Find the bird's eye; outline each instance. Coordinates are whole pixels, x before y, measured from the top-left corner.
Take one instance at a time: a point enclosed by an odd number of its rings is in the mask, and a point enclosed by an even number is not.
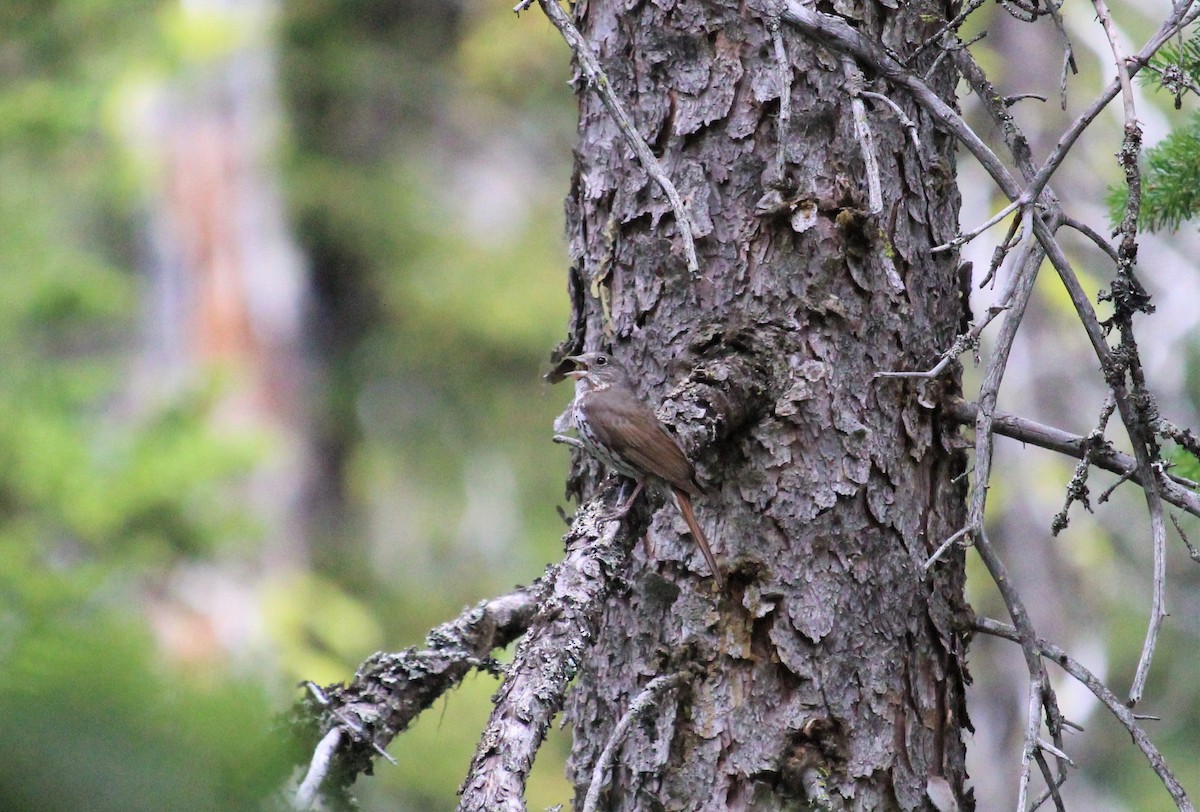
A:
[[[608,362],[607,356],[603,355],[599,355],[594,362],[596,366],[601,367],[606,366]]]

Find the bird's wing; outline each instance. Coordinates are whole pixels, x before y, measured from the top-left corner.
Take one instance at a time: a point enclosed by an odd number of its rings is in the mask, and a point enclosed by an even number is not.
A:
[[[629,461],[633,466],[692,495],[699,495],[701,491],[695,480],[694,468],[674,437],[670,434],[647,405],[639,400],[621,395],[613,397],[610,390],[592,392],[582,405],[582,410],[596,439]],[[598,420],[592,417],[598,413],[602,415]]]

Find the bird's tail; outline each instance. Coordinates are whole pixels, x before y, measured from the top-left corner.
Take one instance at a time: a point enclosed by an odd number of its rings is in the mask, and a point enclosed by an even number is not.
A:
[[[676,487],[671,487],[672,492],[680,512],[691,533],[695,539],[712,572],[713,577],[719,588],[724,588],[724,578],[709,545],[706,537],[699,525],[695,516],[690,496],[684,491]]]

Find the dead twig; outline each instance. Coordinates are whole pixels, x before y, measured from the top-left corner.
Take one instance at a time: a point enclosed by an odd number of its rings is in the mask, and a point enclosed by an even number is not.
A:
[[[631,118],[616,95],[607,76],[600,67],[598,60],[572,21],[556,0],[537,0],[539,5],[570,47],[588,85],[595,90],[648,175],[658,184],[667,197],[675,217],[687,266],[693,277],[698,277],[700,272],[695,243],[695,226],[683,200],[675,186],[636,128]],[[513,11],[523,10],[532,4],[522,2]]]
[[[667,692],[682,685],[691,674],[688,670],[654,678],[646,686],[633,700],[614,728],[593,769],[591,780],[581,812],[596,812],[601,794],[607,785],[606,776],[615,758],[617,750],[624,740],[635,721],[653,709],[661,696]]]
[[[1175,803],[1180,812],[1195,812],[1195,808],[1163,757],[1138,724],[1136,715],[1091,672],[1072,658],[1060,647],[1039,639],[1035,643],[1040,653],[1055,663],[1088,689],[1113,715],[1128,731],[1134,743],[1143,753]],[[988,618],[981,617],[972,622],[972,628],[979,632],[1003,638],[1015,642],[1022,642],[1020,634],[1015,628]]]

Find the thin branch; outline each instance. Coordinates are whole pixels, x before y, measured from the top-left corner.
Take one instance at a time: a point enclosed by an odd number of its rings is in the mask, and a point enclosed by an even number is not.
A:
[[[1044,255],[1043,249],[1035,243],[1031,226],[1034,217],[1031,208],[1023,213],[1023,239],[1013,262],[1016,292],[1009,310],[1005,313],[979,393],[979,404],[975,426],[975,477],[969,502],[967,526],[972,528],[975,546],[997,586],[1016,627],[1020,630],[1030,676],[1029,702],[1018,794],[1018,812],[1025,812],[1031,764],[1036,748],[1036,737],[1041,725],[1041,710],[1045,708],[1048,728],[1057,743],[1061,741],[1061,714],[1041,660],[1032,646],[1036,635],[1021,598],[1009,579],[1005,565],[990,544],[983,523],[991,470],[994,412],[1000,386],[1012,347]]]
[[[1095,10],[1112,50],[1123,101],[1126,124],[1136,121],[1135,101],[1126,58],[1113,20],[1104,0],[1092,0]]]
[[[992,460],[992,428],[999,389],[1013,344],[1031,294],[1043,256],[1040,248],[1035,248],[1029,223],[1033,218],[1032,212],[1027,210],[1024,215],[1026,236],[1013,263],[1012,286],[1014,291],[1009,308],[1004,315],[979,393],[975,429],[975,480],[969,504],[967,526],[978,530],[982,528]]]
[[[1190,91],[1196,96],[1200,96],[1200,85],[1181,71],[1166,72],[1162,69],[1152,64],[1145,64],[1143,68],[1159,76],[1162,86],[1168,90],[1172,90],[1168,83]],[[1182,104],[1181,99],[1182,91],[1175,88],[1176,102],[1176,110],[1180,109]]]
[[[1200,460],[1200,441],[1190,429],[1180,427],[1160,416],[1154,426],[1156,433],[1173,441],[1198,460]]]
[[[1085,452],[1086,437],[1072,434],[1034,421],[996,411],[994,415],[993,429],[994,433],[1080,459]],[[1142,484],[1136,460],[1129,455],[1106,446],[1092,450],[1091,459],[1094,466],[1118,475],[1127,476],[1138,484]],[[1169,473],[1161,482],[1163,499],[1191,514],[1200,517],[1200,496],[1180,484]],[[978,405],[959,399],[943,401],[942,407],[945,413],[957,422],[968,425],[975,424]]]
[[[957,15],[942,26],[921,45],[905,58],[904,65],[911,68],[918,57],[929,48],[942,41],[944,35],[949,32],[957,31],[965,21],[969,15],[979,8],[985,0],[970,0]]]
[[[1013,218],[1005,237],[995,248],[986,274],[979,284],[979,288],[994,284],[995,277],[1000,267],[1010,251],[1025,236],[1024,223],[1024,217],[1019,218]]]
[[[308,770],[294,797],[293,808],[297,812],[305,812],[316,808],[318,792],[328,773],[334,755],[340,744],[343,732],[341,727],[333,727],[325,735],[316,747]]]
[[[957,336],[951,347],[942,353],[938,362],[927,371],[882,371],[874,374],[874,378],[906,378],[929,379],[936,378],[949,366],[950,362],[966,351],[978,348],[980,337],[983,331],[995,318],[1006,310],[1008,306],[1003,302],[1010,301],[1015,292],[1016,275],[1010,278],[1010,283],[1001,294],[999,304],[989,307],[983,318],[976,322],[968,332]]]
[[[790,132],[791,92],[792,71],[781,30],[778,6],[771,2],[766,19],[767,27],[772,39],[780,92],[780,105],[777,126],[776,179],[782,182],[785,178],[786,158],[786,147]]]
[[[863,97],[882,102],[892,110],[901,124],[905,127],[915,148],[919,151],[921,146],[917,125],[904,111],[899,105],[887,96],[883,94],[864,90],[859,93]]]
[[[607,785],[606,776],[615,759],[616,753],[635,721],[653,708],[661,695],[681,685],[692,674],[686,670],[669,675],[660,676],[651,680],[646,686],[632,701],[612,732],[593,769],[591,780],[581,812],[596,812],[601,794]]]
[[[863,76],[853,61],[846,55],[842,60],[842,67],[847,86],[847,90],[851,97],[851,106],[856,135],[864,161],[868,192],[868,209],[871,214],[878,214],[883,210],[882,187],[875,141],[866,116],[865,104],[862,100]]]
[[[972,528],[968,525],[961,528],[945,540],[925,562],[923,566],[923,570],[928,571],[941,557],[950,547],[953,543],[967,535]]]
[[[967,232],[961,233],[947,243],[935,246],[931,249],[931,253],[939,253],[954,249],[969,242],[1006,218],[1020,207],[1019,201],[1012,201],[980,226]]]
[[[1079,502],[1088,512],[1092,512],[1087,484],[1093,450],[1108,446],[1104,436],[1107,424],[1116,406],[1115,399],[1110,393],[1103,404],[1096,428],[1084,439],[1084,452],[1068,485],[1064,507],[1052,520],[1051,533],[1056,536],[1069,525],[1069,509],[1074,502]],[[1106,497],[1102,495],[1099,501],[1104,502]]]
[[[1170,517],[1174,526],[1182,541],[1188,551],[1189,556],[1193,562],[1200,563],[1200,551],[1190,541],[1188,537],[1175,514],[1171,514]]]
[[[1085,223],[1064,214],[1062,218],[1063,225],[1067,226],[1079,232],[1092,241],[1095,245],[1115,262],[1119,261],[1117,250],[1098,232]]]
[[[1060,14],[1054,0],[1048,0],[1047,7],[1054,23],[1064,50],[1059,84],[1060,104],[1062,110],[1067,110],[1067,80],[1068,69],[1074,74],[1078,74],[1078,69],[1075,61],[1071,42]]]
[[[1054,798],[1056,812],[1065,812],[1065,807],[1059,790],[1066,780],[1066,771],[1061,769],[1057,777],[1052,773],[1048,762],[1045,757],[1045,752],[1062,753],[1061,749],[1052,746],[1040,737],[1036,737],[1033,755],[1047,788],[1046,792],[1029,807],[1030,812],[1034,812],[1050,798]],[[1069,759],[1065,762],[1056,755],[1059,759],[1059,763],[1069,763]]]
[[[1057,776],[1052,774],[1042,751],[1050,752],[1063,763],[1073,767],[1077,765],[1060,749],[1052,745],[1039,737],[1038,742],[1039,749],[1036,755],[1039,768],[1042,772],[1047,788],[1031,805],[1028,812],[1035,812],[1051,798],[1055,799],[1056,809],[1065,812],[1065,805],[1059,791],[1060,787],[1065,784],[1067,777],[1066,772],[1061,770]],[[1063,719],[1064,726],[1068,724],[1067,720]]]
[[[1061,742],[1062,717],[1037,646],[1037,638],[1023,602],[1013,586],[1006,567],[990,543],[985,530],[977,531],[975,547],[988,569],[1003,599],[1013,621],[1030,676],[1028,710],[1018,795],[1017,812],[1024,812],[1028,793],[1029,761],[1032,757],[1037,732],[1040,727],[1041,709],[1045,709],[1047,726],[1055,742]]]
[[[1152,487],[1145,490],[1150,510],[1153,550],[1152,597],[1151,614],[1136,672],[1130,690],[1128,702],[1131,707],[1141,700],[1155,651],[1159,632],[1166,616],[1165,588],[1166,576],[1166,547],[1164,513],[1161,501]]]
[[[1040,653],[1054,662],[1083,685],[1097,697],[1129,732],[1133,741],[1143,753],[1171,796],[1180,812],[1195,812],[1195,807],[1155,746],[1137,723],[1137,717],[1098,678],[1059,647],[1040,639],[1035,642]],[[979,617],[971,625],[976,631],[1017,642],[1022,642],[1021,636],[1015,628],[988,618]]]
[[[1072,767],[1077,767],[1073,760],[1063,751],[1050,743],[1039,737],[1037,743],[1039,748],[1054,755],[1056,758],[1060,758],[1067,762]]]
[[[631,118],[616,95],[607,76],[600,66],[597,58],[569,17],[556,0],[537,0],[546,15],[559,31],[571,49],[587,82],[597,93],[647,173],[662,189],[669,201],[676,219],[688,268],[693,277],[699,277],[700,270],[694,240],[695,228],[690,215],[678,191],[642,136],[638,132]],[[522,10],[523,3],[513,10]]]
[[[1132,479],[1132,471],[1130,474],[1122,475],[1111,485],[1102,492],[1097,501],[1101,504],[1106,503],[1119,486]]]
[[[1034,99],[1044,103],[1048,99],[1043,95],[1029,92],[1009,95],[1004,97],[1002,101],[1005,107],[1013,107],[1017,102],[1028,99]]]
[[[1118,249],[1117,276],[1112,285],[1110,294],[1115,310],[1113,321],[1120,330],[1122,347],[1135,393],[1139,395],[1133,413],[1135,423],[1127,423],[1142,468],[1148,463],[1158,466],[1158,447],[1150,423],[1141,367],[1132,335],[1132,318],[1135,312],[1150,310],[1149,298],[1134,275],[1137,252],[1138,215],[1141,203],[1141,178],[1139,160],[1142,133],[1138,122],[1128,62],[1111,16],[1104,0],[1091,0],[1110,44],[1123,100],[1125,138],[1117,160],[1123,168],[1128,189],[1125,211],[1119,230],[1122,236]],[[1153,586],[1151,610],[1142,650],[1129,694],[1129,705],[1135,705],[1142,697],[1162,624],[1165,618],[1166,531],[1162,506],[1158,497],[1156,477],[1150,476],[1145,491],[1151,522],[1153,557]]]

